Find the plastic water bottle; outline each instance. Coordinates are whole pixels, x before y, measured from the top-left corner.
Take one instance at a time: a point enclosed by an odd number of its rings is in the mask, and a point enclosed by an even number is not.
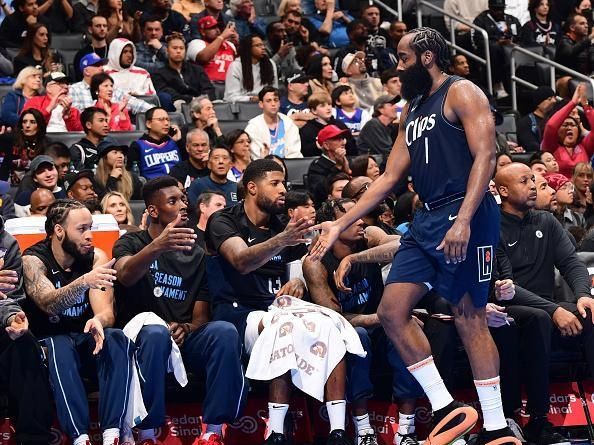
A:
[[[140,176],[140,170],[138,164],[139,163],[135,161],[132,163],[131,172],[137,176]]]

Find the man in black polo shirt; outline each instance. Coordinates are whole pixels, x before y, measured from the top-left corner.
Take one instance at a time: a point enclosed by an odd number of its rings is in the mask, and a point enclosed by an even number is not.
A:
[[[313,222],[306,218],[292,219],[286,227],[277,216],[284,212],[285,198],[284,174],[281,166],[273,160],[261,159],[252,162],[246,169],[242,179],[246,194],[244,202],[214,213],[207,224],[206,233],[207,248],[217,255],[208,258],[208,270],[210,290],[213,298],[213,319],[231,321],[237,327],[248,355],[263,328],[262,322],[268,308],[277,296],[286,295],[302,298],[306,285],[298,278],[288,279],[287,263],[301,258],[306,252],[304,244],[306,235]],[[326,385],[326,398],[331,430],[328,445],[346,445],[350,443],[344,432],[345,410],[344,392],[345,368],[344,357],[331,373]],[[284,433],[284,420],[290,397],[290,377],[286,374],[273,379],[270,383],[270,391],[268,435],[265,444],[284,445],[288,443]]]
[[[150,224],[147,230],[125,234],[114,246],[118,284],[116,291],[119,309],[118,323],[125,324],[141,312],[153,312],[168,324],[168,329],[161,325],[144,325],[136,338],[138,364],[143,377],[142,394],[149,414],[138,427],[142,440],[155,440],[155,429],[161,427],[165,419],[165,378],[173,339],[179,347],[186,367],[194,372],[205,374],[207,391],[203,404],[203,417],[208,426],[202,433],[199,443],[222,445],[222,424],[234,421],[239,414],[247,393],[241,363],[241,345],[236,328],[226,321],[209,321],[209,293],[207,282],[204,250],[195,244],[196,236],[193,229],[184,226],[188,219],[185,198],[175,179],[169,176],[163,176],[147,182],[143,189],[144,200],[150,217]]]

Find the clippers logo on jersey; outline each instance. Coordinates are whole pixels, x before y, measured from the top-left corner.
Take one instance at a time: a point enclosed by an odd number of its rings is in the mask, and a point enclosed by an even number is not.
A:
[[[406,143],[408,147],[416,140],[422,136],[423,132],[432,130],[435,127],[436,121],[435,122],[436,114],[434,113],[428,116],[420,116],[415,119],[407,124],[406,129]]]
[[[492,246],[477,246],[478,266],[478,281],[481,282],[489,281],[491,280],[493,265],[493,250]]]

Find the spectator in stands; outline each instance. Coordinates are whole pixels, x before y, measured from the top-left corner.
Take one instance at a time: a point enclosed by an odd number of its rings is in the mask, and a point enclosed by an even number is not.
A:
[[[336,8],[336,4],[335,0],[315,0],[314,4],[316,9],[315,13],[308,18],[317,29],[319,33],[329,48],[341,48],[349,45],[349,39],[347,33],[347,26],[353,19],[350,15],[343,11]]]
[[[188,159],[180,162],[171,169],[170,175],[179,181],[183,185],[184,189],[188,189],[194,180],[200,177],[204,177],[209,175],[210,171],[208,167],[208,161],[210,149],[210,142],[208,134],[205,131],[198,128],[194,128],[187,133],[186,138],[186,150],[188,154]]]
[[[330,95],[334,86],[333,84],[333,80],[335,73],[333,69],[330,57],[322,54],[315,54],[309,58],[305,67],[306,74],[310,77],[309,85],[313,94],[314,93],[322,92]]]
[[[542,210],[550,212],[554,212],[557,206],[556,193],[554,189],[549,185],[547,180],[544,175],[535,174],[535,183],[537,195],[534,208],[537,210]]]
[[[346,146],[346,138],[349,133],[349,129],[341,129],[334,125],[327,125],[317,134],[317,142],[323,154],[310,164],[308,171],[308,189],[314,197],[317,205],[326,200],[328,193],[326,185],[328,178],[338,173],[343,172],[350,175],[351,173],[347,157]]]
[[[188,61],[195,62],[201,65],[209,78],[214,84],[224,86],[227,72],[231,64],[237,55],[237,51],[235,45],[232,41],[237,39],[237,35],[235,29],[235,24],[229,23],[221,33],[215,18],[211,16],[204,16],[199,20],[197,25],[200,33],[200,37],[189,42],[186,55]]]
[[[206,191],[199,195],[196,205],[196,216],[198,220],[195,230],[197,237],[196,242],[202,249],[206,250],[205,239],[205,232],[208,221],[213,213],[226,207],[226,197],[222,192],[216,191]]]
[[[296,221],[306,217],[308,220],[315,221],[316,217],[316,211],[312,195],[308,191],[298,190],[292,190],[286,192],[285,199],[285,208],[287,217]]]
[[[168,175],[172,168],[181,160],[180,151],[178,144],[181,139],[181,131],[176,125],[170,123],[170,118],[165,109],[161,107],[153,107],[146,112],[146,124],[147,132],[139,139],[131,144],[128,156],[128,165],[133,165],[134,162],[138,162],[141,176],[148,179],[151,179],[159,176]],[[171,128],[174,136],[169,136]]]
[[[183,15],[187,23],[189,23],[192,15],[202,12],[205,8],[202,1],[190,0],[177,0],[173,2],[171,9]]]
[[[408,28],[405,22],[400,21],[396,20],[391,23],[390,27],[390,31],[391,43],[388,47],[390,48],[393,55],[396,55],[397,49],[398,44],[401,38],[408,32]],[[473,18],[468,21],[473,21],[474,17]],[[446,0],[446,4],[447,2],[450,0]],[[446,25],[448,22],[446,19]]]
[[[175,33],[178,33],[183,35],[185,39],[189,39],[190,35],[190,30],[188,22],[182,14],[172,9],[171,4],[169,0],[152,0],[151,9],[145,13],[160,19],[163,27],[163,34],[167,37]]]
[[[371,76],[367,73],[367,69],[365,63],[365,53],[361,52],[347,54],[343,59],[341,65],[343,71],[348,78],[348,83],[353,90],[357,98],[360,107],[365,110],[370,110],[377,98],[382,94],[383,88],[380,79]]]
[[[192,99],[190,106],[190,110],[192,122],[194,127],[205,131],[208,135],[209,139],[212,143],[213,146],[225,145],[224,142],[224,136],[220,127],[214,106],[210,99],[205,94]]]
[[[342,191],[347,183],[350,181],[350,176],[344,172],[340,172],[329,178],[328,183],[328,194],[327,199],[330,200],[340,199],[342,196]]]
[[[12,86],[13,90],[8,92],[2,99],[1,121],[3,125],[14,127],[17,123],[22,110],[27,100],[35,96],[39,95],[42,85],[41,70],[34,67],[26,67],[21,70]]]
[[[594,71],[594,52],[592,49],[591,40],[594,39],[594,28],[589,34],[588,21],[583,15],[573,15],[567,19],[565,25],[566,33],[559,39],[555,54],[555,61],[569,68],[584,74],[589,75]]]
[[[308,121],[313,119],[313,115],[309,112],[306,99],[309,94],[309,78],[299,71],[286,79],[287,87],[287,95],[281,97],[280,106],[280,112],[285,115],[291,118],[297,127],[301,128]]]
[[[85,55],[93,53],[97,54],[100,59],[107,60],[108,55],[107,32],[108,27],[106,18],[99,15],[93,15],[87,27],[87,24],[82,32],[86,31],[90,38],[90,42],[76,53],[73,61],[73,65],[75,74],[75,80],[80,81],[83,77],[83,69],[81,69],[81,62]],[[79,2],[74,6],[77,7],[83,3]]]
[[[387,31],[380,27],[381,21],[381,13],[380,8],[376,5],[370,4],[362,8],[361,13],[361,18],[367,28],[368,34],[368,46],[371,48],[376,48],[387,49],[390,41],[390,36]]]
[[[109,125],[109,118],[105,110],[95,107],[90,107],[83,110],[81,114],[81,123],[86,136],[70,147],[70,151],[72,163],[75,170],[92,169],[96,168],[99,161],[99,157],[97,152],[99,143],[106,137],[110,130]]]
[[[284,82],[286,78],[302,70],[296,59],[296,51],[293,43],[288,40],[286,29],[284,25],[281,21],[274,21],[269,24],[266,29],[266,34],[267,38],[266,45],[267,54],[276,65],[279,76],[279,82]]]
[[[100,202],[102,213],[106,214],[110,214],[113,216],[120,227],[125,226],[134,226],[135,222],[129,203],[122,193],[115,191],[109,191],[105,195]]]
[[[38,110],[30,109],[19,116],[14,133],[14,143],[11,150],[7,150],[0,168],[2,172],[2,179],[9,178],[12,185],[18,185],[21,181],[29,169],[31,161],[37,156],[42,153],[48,143],[46,137],[46,126],[45,121],[42,115]]]
[[[544,152],[540,154],[540,158],[546,166],[548,174],[549,173],[559,173],[559,165],[556,159],[553,155],[553,154],[546,152]]]
[[[143,16],[141,22],[142,36],[142,40],[136,44],[136,65],[147,70],[152,76],[159,69],[163,68],[167,63],[167,47],[164,42],[163,37],[163,27],[160,19],[155,16]]]
[[[93,17],[95,17],[97,13],[97,0],[78,0],[73,6],[73,17],[70,24],[72,32],[79,33],[81,34],[87,32],[88,27],[92,26]],[[107,24],[105,21],[105,31],[107,34]],[[77,66],[76,61],[75,62],[75,71]],[[92,48],[89,52],[93,52]],[[106,57],[107,53],[103,55]]]
[[[398,116],[397,107],[399,96],[395,97],[387,95],[382,95],[375,101],[374,105],[373,118],[366,123],[361,132],[357,141],[357,145],[359,153],[381,154],[386,159],[392,148],[399,130],[394,123]]]
[[[140,41],[141,34],[139,22],[133,17],[129,15],[129,11],[123,7],[123,0],[98,0],[97,14],[106,18],[108,26],[107,38],[107,42],[110,43],[116,39],[129,39],[133,41]]]
[[[402,98],[401,93],[401,83],[399,73],[396,68],[392,68],[385,71],[381,74],[380,79],[383,86],[383,92],[388,95],[392,97],[401,97],[396,103],[396,114],[397,116],[393,123],[396,127],[396,131],[400,120],[401,113],[407,103],[406,99]]]
[[[320,130],[329,124],[334,125],[341,129],[348,129],[345,124],[335,119],[332,115],[332,100],[329,94],[323,93],[314,93],[308,99],[308,107],[314,118],[306,123],[300,130],[300,137],[302,142],[301,149],[302,154],[306,157],[319,156],[321,152],[319,147],[316,143],[316,139]],[[357,155],[357,149],[356,142],[349,130],[347,137],[347,144],[346,149],[348,155]]]
[[[573,8],[571,12],[568,16],[572,14],[578,14],[584,16],[588,21],[589,27],[591,27],[593,22],[592,8],[592,4],[590,0],[575,0],[573,3]]]
[[[530,163],[529,165],[533,173],[537,176],[539,175],[544,177],[544,176],[547,172],[546,166],[543,161],[542,161],[538,159],[533,159]]]
[[[377,179],[380,175],[380,170],[378,165],[374,157],[370,155],[360,155],[353,159],[350,165],[351,169],[351,173],[353,177],[365,176],[369,178],[373,181]]]
[[[166,66],[158,70],[154,74],[154,79],[155,85],[158,91],[170,95],[176,110],[181,112],[181,104],[185,102],[189,104],[193,98],[203,95],[207,95],[214,99],[214,88],[202,67],[198,65],[185,60],[186,56],[185,40],[181,34],[172,34],[167,37],[167,50],[168,60]]]
[[[301,12],[297,10],[288,10],[282,14],[279,7],[278,14],[285,28],[287,35],[287,40],[292,43],[296,48],[309,45],[313,45],[317,49],[322,49],[318,42],[320,41],[317,29],[311,24],[307,18],[303,16]],[[300,6],[300,1],[294,4]]]
[[[362,128],[371,118],[371,114],[367,111],[362,109],[357,106],[357,100],[353,91],[350,85],[339,84],[332,92],[333,112],[333,117],[339,121],[343,122],[351,132],[354,137],[358,137]]]
[[[545,126],[541,147],[541,150],[552,153],[559,164],[559,172],[567,177],[571,177],[576,164],[583,162],[587,163],[594,152],[594,134],[590,133],[582,138],[580,134],[578,121],[570,116],[570,112],[580,103],[583,108],[591,128],[594,128],[594,111],[588,102],[585,85],[581,83],[576,89],[572,98],[566,105],[550,117]]]
[[[96,100],[95,107],[104,110],[108,117],[109,121],[109,129],[112,131],[130,131],[133,129],[128,110],[128,99],[126,95],[120,103],[113,101],[113,87],[114,81],[107,73],[98,73],[92,77],[90,88],[92,97]]]
[[[519,146],[523,147],[526,152],[535,152],[540,151],[540,146],[542,138],[541,133],[541,129],[544,125],[544,119],[547,114],[555,103],[556,99],[554,91],[549,87],[545,86],[541,86],[530,95],[533,102],[533,111],[519,119],[517,123],[517,139]],[[545,2],[548,0],[542,0]]]
[[[229,9],[227,13],[235,23],[236,29],[240,40],[252,36],[258,36],[263,39],[266,34],[266,24],[262,19],[257,16],[253,1],[251,0],[229,0]]]
[[[496,257],[507,256],[516,285],[530,292],[522,302],[511,299],[508,311],[512,317],[517,318],[516,304],[544,310],[552,322],[552,335],[545,335],[546,330],[536,338],[541,344],[533,344],[531,348],[526,348],[527,362],[539,359],[531,354],[538,350],[545,351],[560,348],[569,348],[579,342],[583,345],[591,374],[594,367],[594,350],[592,346],[592,326],[591,319],[594,306],[590,291],[590,280],[586,268],[576,255],[575,249],[567,234],[550,213],[531,210],[536,202],[535,187],[530,170],[524,165],[516,163],[501,171],[496,177],[497,186],[502,199],[501,216],[501,236]],[[547,419],[549,408],[548,390],[549,374],[541,367],[535,372],[530,372],[529,381],[538,384],[539,390],[536,397],[529,397],[531,419],[524,429],[526,440],[535,443],[560,443],[568,441],[553,430]],[[572,293],[566,296],[573,301],[561,302],[555,297],[555,267],[571,287]]]
[[[574,203],[570,206],[573,211],[583,214],[584,218],[586,221],[586,227],[591,227],[594,214],[594,208],[592,198],[591,186],[593,182],[594,174],[592,165],[588,163],[578,163],[575,167],[571,181],[574,185]]]
[[[30,170],[29,174],[33,181],[23,181],[17,192],[15,199],[15,204],[22,206],[29,206],[31,194],[36,188],[44,188],[53,193],[56,199],[66,198],[65,190],[58,186],[58,172],[55,165],[55,161],[49,156],[45,155],[38,155],[30,164]]]
[[[270,154],[273,154],[282,158],[298,158],[303,157],[301,150],[301,141],[298,128],[289,117],[283,114],[279,113],[280,101],[278,89],[266,85],[258,94],[259,100],[259,107],[263,110],[262,114],[251,119],[246,126],[245,130],[249,135],[251,139],[251,150],[253,159],[261,159]]]
[[[49,73],[45,80],[45,95],[33,97],[26,102],[23,111],[29,109],[36,109],[41,112],[47,125],[46,132],[56,132],[81,131],[80,114],[78,110],[72,106],[72,99],[68,93],[68,85],[70,80],[64,73],[56,71]]]
[[[71,19],[73,18],[74,11],[70,0],[62,0],[58,1],[46,0],[42,0],[39,5],[39,14],[45,17],[48,21],[48,25],[51,32],[63,34],[69,32],[70,30]]]
[[[469,78],[470,74],[470,67],[467,59],[465,55],[461,54],[457,54],[452,56],[451,60],[450,69],[451,74],[465,78]]]
[[[278,81],[276,65],[267,58],[265,45],[263,40],[259,36],[251,35],[240,40],[239,51],[239,58],[232,62],[227,72],[225,83],[225,101],[232,102],[258,102],[258,92],[265,86],[269,86],[278,87]]]
[[[52,142],[47,145],[42,153],[51,157],[54,161],[56,168],[58,172],[58,185],[62,185],[66,175],[68,173],[71,160],[70,152],[68,147],[64,143],[60,142]]]
[[[12,5],[14,12],[5,17],[0,26],[0,40],[5,47],[20,48],[27,34],[27,30],[29,26],[38,23],[48,25],[47,19],[39,14],[39,6],[36,0],[13,0]]]
[[[26,36],[22,44],[19,52],[15,57],[13,61],[14,77],[17,77],[19,72],[24,68],[30,66],[40,66],[44,74],[59,71],[64,71],[65,67],[60,53],[51,49],[51,35],[46,25],[39,23],[29,25]]]
[[[488,9],[482,12],[474,19],[473,23],[486,31],[489,37],[489,46],[491,66],[501,68],[492,70],[492,79],[495,92],[497,98],[503,98],[508,96],[505,88],[509,82],[510,71],[509,68],[510,58],[506,50],[511,44],[518,42],[521,25],[518,19],[508,14],[505,14],[505,0],[489,0],[488,5]],[[475,33],[475,44],[483,55],[484,51],[484,40]]]
[[[96,53],[91,53],[86,55],[81,59],[79,67],[83,75],[83,80],[70,86],[69,93],[73,101],[72,105],[79,110],[83,110],[94,105],[95,101],[92,96],[90,86],[92,77],[97,74],[103,71],[102,67],[105,65],[106,59],[101,59]],[[135,115],[146,111],[154,106],[141,99],[137,98],[114,85],[113,94],[113,100],[120,103],[126,96],[128,99],[128,108],[131,113]],[[110,76],[114,78],[113,72]]]
[[[49,397],[50,390],[47,379],[47,370],[43,362],[43,352],[37,338],[33,335],[29,325],[31,321],[20,306],[26,298],[24,285],[22,280],[23,268],[22,259],[17,241],[5,230],[3,222],[0,231],[0,246],[4,252],[1,285],[3,301],[0,311],[0,318],[3,328],[0,334],[0,355],[3,364],[1,377],[6,386],[6,395],[16,413],[14,421],[16,431],[11,428],[9,434],[18,444],[39,444],[51,442],[52,403]]]
[[[32,192],[30,199],[30,216],[37,217],[46,217],[48,208],[51,204],[55,202],[55,196],[48,189],[39,188]]]
[[[496,158],[495,173],[504,167],[512,163],[512,160],[510,155],[505,152],[498,152],[496,156]]]
[[[300,298],[306,288],[301,279],[287,276],[287,264],[302,257],[305,253],[305,246],[300,243],[311,226],[311,222],[304,219],[290,223],[286,228],[277,215],[284,210],[286,192],[283,182],[282,168],[271,160],[256,160],[247,168],[243,180],[244,187],[247,192],[244,203],[214,213],[207,226],[206,233],[207,248],[218,255],[211,257],[214,275],[209,276],[209,290],[216,304],[213,310],[213,318],[231,321],[238,327],[240,339],[244,339],[244,351],[249,355],[260,332],[261,322],[265,320],[266,312],[277,296],[286,295]],[[326,396],[331,431],[328,444],[345,444],[349,442],[344,433],[345,405],[344,398],[345,363],[341,361],[327,379]],[[266,439],[266,445],[287,443],[284,428],[285,416],[289,406],[291,382],[289,373],[273,378],[269,385],[270,401],[268,407],[270,436]]]
[[[528,9],[531,19],[522,26],[519,39],[522,46],[533,46],[538,45],[554,49],[558,41],[561,37],[561,30],[560,26],[552,21],[550,17],[550,6],[548,0],[529,0]]]
[[[378,442],[376,435],[370,424],[367,400],[373,395],[372,368],[379,365],[382,369],[388,367],[392,373],[392,392],[399,404],[399,428],[394,444],[407,444],[408,440],[416,441],[414,418],[416,399],[423,395],[423,390],[410,373],[392,343],[383,332],[377,314],[377,309],[384,288],[381,267],[377,262],[354,263],[345,274],[345,284],[337,286],[335,279],[340,263],[345,257],[354,256],[363,250],[396,241],[377,228],[365,228],[363,221],[359,219],[340,234],[336,245],[319,261],[311,261],[307,256],[303,263],[303,273],[313,302],[342,314],[355,329],[367,353],[365,359],[351,354],[347,356],[347,391],[354,420],[358,444]],[[345,214],[356,203],[349,198],[324,202],[317,213],[316,222],[333,221]]]
[[[99,196],[103,196],[106,192],[120,192],[126,201],[142,199],[142,183],[138,176],[132,172],[126,170],[126,158],[129,147],[118,142],[109,137],[107,137],[100,142],[97,148],[97,155],[99,159],[94,178],[94,184],[96,191]]]
[[[108,59],[108,63],[103,70],[114,79],[114,84],[116,88],[120,89],[125,93],[133,95],[155,95],[155,89],[149,73],[145,69],[135,66],[136,56],[136,50],[134,45],[131,41],[124,38],[116,38],[109,44]],[[119,2],[122,0],[113,0]]]
[[[226,144],[230,149],[233,156],[233,164],[230,171],[237,183],[242,176],[243,173],[251,161],[251,139],[249,135],[246,131],[239,129],[230,132],[226,137]]]
[[[545,176],[549,185],[554,189],[556,193],[557,207],[554,212],[556,217],[560,221],[564,228],[568,228],[574,226],[585,227],[585,220],[582,214],[574,211],[570,207],[574,204],[575,187],[569,179],[561,174],[555,173],[547,173]]]
[[[444,11],[456,17],[460,17],[466,21],[472,23],[476,17],[484,11],[487,5],[487,1],[483,0],[479,1],[455,0],[445,0],[443,7]],[[465,43],[469,43],[469,36],[471,29],[470,27],[462,23],[448,17],[444,17],[445,25],[449,32],[453,26],[456,32],[456,40],[461,40]],[[466,37],[466,42],[464,42],[464,37]]]
[[[223,0],[204,0],[205,9],[201,12],[197,14],[193,14],[190,20],[190,25],[191,39],[198,39],[202,38],[199,30],[198,21],[206,16],[213,16],[217,21],[218,27],[221,32],[223,32],[228,23],[232,20],[231,16],[222,12],[225,6],[225,5]]]
[[[61,428],[76,444],[89,442],[89,414],[86,392],[79,367],[63,368],[64,363],[96,362],[96,370],[102,399],[108,398],[109,402],[99,412],[104,445],[119,444],[119,431],[123,424],[122,413],[126,411],[127,398],[130,381],[133,345],[120,329],[111,329],[115,320],[113,301],[113,283],[116,271],[111,268],[115,260],[110,260],[104,252],[92,245],[92,215],[82,204],[72,200],[58,200],[49,207],[46,225],[46,238],[23,252],[23,274],[32,329],[42,339],[42,344],[48,348],[48,366],[51,386],[57,405],[57,413]]]
[[[209,154],[208,161],[208,167],[211,173],[207,176],[196,178],[187,189],[190,204],[195,207],[199,195],[206,191],[219,191],[225,194],[227,206],[232,206],[238,202],[237,193],[237,183],[228,179],[228,174],[232,165],[232,155],[229,149],[222,147],[213,147]]]
[[[148,413],[139,426],[140,439],[146,443],[156,443],[155,430],[165,422],[165,400],[168,359],[172,351],[172,341],[176,344],[187,369],[206,377],[206,394],[203,405],[204,422],[209,426],[204,428],[196,442],[222,445],[222,423],[232,422],[241,410],[247,394],[241,362],[241,343],[236,328],[228,322],[210,320],[210,295],[207,284],[205,251],[195,244],[196,236],[192,228],[183,227],[188,219],[185,197],[173,178],[166,176],[149,181],[143,190],[144,200],[151,217],[147,230],[124,235],[114,246],[118,284],[116,295],[121,309],[118,315],[118,323],[125,324],[141,312],[152,312],[168,325],[140,325],[135,340],[139,371],[146,383],[141,389]],[[155,288],[155,277],[168,277]]]
[[[92,170],[80,170],[82,171],[69,173],[64,183],[65,184],[67,197],[83,203],[92,214],[100,212],[100,210],[97,191],[95,189],[94,174]]]

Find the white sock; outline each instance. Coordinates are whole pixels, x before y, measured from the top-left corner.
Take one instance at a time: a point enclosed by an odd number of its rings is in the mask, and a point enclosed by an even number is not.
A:
[[[113,445],[114,442],[117,437],[118,439],[120,435],[120,431],[119,428],[111,428],[104,430],[102,434],[103,440],[103,445]]]
[[[208,440],[208,438],[213,434],[215,434],[222,438],[222,424],[208,424],[205,431],[202,436],[202,439]]]
[[[269,422],[269,432],[273,432],[277,433],[284,434],[284,422],[286,414],[290,405],[287,404],[268,402]]]
[[[369,414],[367,413],[360,416],[354,416],[354,422],[356,426],[357,430],[357,432],[359,435],[366,430],[372,429],[372,428],[370,424]]]
[[[480,403],[483,416],[483,427],[488,431],[498,430],[507,426],[507,423],[503,411],[502,404],[502,400],[500,388],[500,378],[499,376],[486,380],[474,381]]]
[[[89,439],[89,438],[88,434],[83,434],[74,439],[73,444],[74,445],[86,445],[86,443]]]
[[[142,442],[143,440],[147,440],[151,439],[154,440],[156,439],[155,434],[155,430],[153,429],[148,429],[144,430],[138,430],[138,441]]]
[[[407,414],[399,413],[399,422],[398,433],[402,435],[415,433],[415,414]]]
[[[423,389],[431,404],[433,411],[443,408],[451,403],[453,399],[446,387],[436,367],[432,356],[429,357],[408,367],[407,368],[419,383]]]
[[[335,429],[345,430],[346,402],[345,400],[326,401],[326,406],[328,414],[330,425],[330,431],[334,431]]]

